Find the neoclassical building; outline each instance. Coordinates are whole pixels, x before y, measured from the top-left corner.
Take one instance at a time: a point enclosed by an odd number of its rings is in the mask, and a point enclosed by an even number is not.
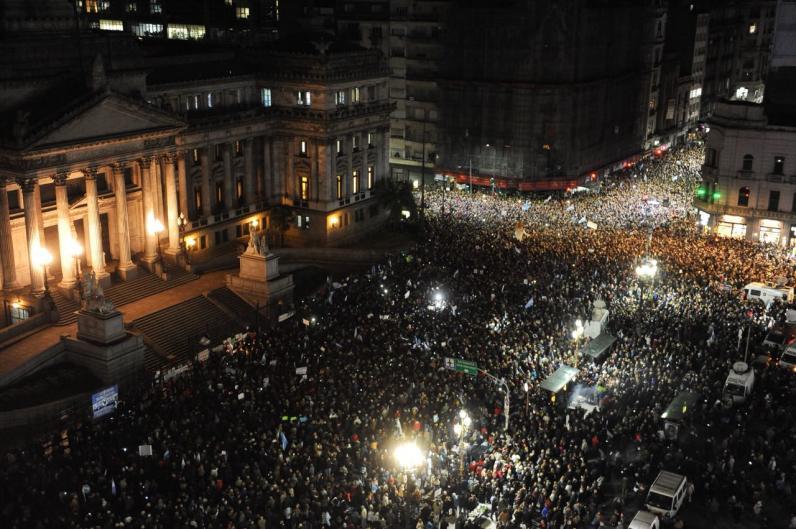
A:
[[[338,44],[285,43],[247,52],[187,47],[174,50],[170,42],[146,47],[127,61],[101,54],[118,48],[107,43],[89,60],[81,53],[79,75],[59,73],[46,79],[0,79],[0,93],[14,104],[0,108],[0,268],[5,296],[40,295],[45,291],[44,249],[52,256],[48,286],[73,291],[78,272],[92,270],[102,282],[129,279],[144,270],[153,271],[210,258],[229,251],[255,227],[267,229],[271,245],[337,245],[379,228],[387,213],[376,197],[376,188],[388,172],[389,112],[388,69],[380,52]],[[103,42],[96,32],[83,40]]]

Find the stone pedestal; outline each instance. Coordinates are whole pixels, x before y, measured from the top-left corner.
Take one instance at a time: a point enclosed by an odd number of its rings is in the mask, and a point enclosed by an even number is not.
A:
[[[82,309],[78,314],[78,324],[77,339],[64,337],[69,360],[88,369],[106,384],[125,382],[139,375],[144,368],[144,345],[142,336],[125,331],[122,314],[116,310],[106,313]]]
[[[140,271],[137,265],[131,263],[125,266],[119,265],[117,268],[117,272],[120,278],[124,281],[128,281],[134,279],[140,275]]]
[[[273,254],[260,255],[255,253],[245,253],[240,256],[240,273],[227,275],[226,282],[229,288],[253,305],[258,304],[262,307],[269,306],[279,299],[290,305],[292,301],[294,287],[292,275],[279,276],[278,257]]]
[[[78,313],[78,328],[77,335],[79,339],[88,341],[99,344],[109,344],[119,340],[126,336],[122,315],[119,311],[115,311],[108,313],[103,313],[92,311],[80,310]]]

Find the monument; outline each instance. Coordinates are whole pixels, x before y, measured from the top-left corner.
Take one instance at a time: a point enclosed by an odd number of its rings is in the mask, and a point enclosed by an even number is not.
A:
[[[77,322],[77,339],[64,337],[68,358],[75,363],[86,367],[105,383],[118,383],[136,377],[144,367],[144,345],[142,336],[130,333],[125,329],[122,315],[104,295],[103,290],[93,271],[83,279],[83,296]]]
[[[227,287],[233,291],[253,306],[269,307],[280,301],[284,304],[292,305],[292,300],[294,287],[292,275],[280,275],[278,262],[279,257],[270,252],[267,243],[265,230],[251,231],[247,248],[239,257],[240,266],[238,274],[228,274],[226,278]]]

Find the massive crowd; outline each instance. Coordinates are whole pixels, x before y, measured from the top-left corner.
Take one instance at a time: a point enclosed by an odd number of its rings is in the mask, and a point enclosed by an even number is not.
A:
[[[8,452],[0,463],[0,526],[10,529],[64,527],[365,529],[474,527],[467,514],[481,506],[500,528],[627,527],[626,510],[638,502],[660,468],[686,474],[693,485],[688,497],[710,516],[746,527],[793,527],[794,434],[793,374],[773,367],[762,370],[749,403],[728,410],[721,398],[723,380],[739,352],[738,329],[753,326],[752,350],[762,337],[765,310],[756,305],[752,322],[736,290],[747,281],[793,277],[793,268],[776,249],[702,234],[690,208],[702,153],[696,148],[682,148],[618,174],[600,192],[547,199],[462,193],[429,193],[424,238],[413,251],[393,256],[367,273],[329,282],[320,293],[300,304],[297,316],[270,332],[254,333],[180,377],[126,397],[112,418],[71,426],[67,440]],[[563,363],[576,364],[571,333],[576,319],[589,320],[594,300],[601,299],[611,312],[608,328],[618,339],[605,361],[578,360],[577,386],[601,388],[603,406],[589,414],[569,407],[566,390],[554,397],[539,384]],[[677,441],[663,438],[661,412],[681,388],[699,392],[703,402]],[[660,267],[644,298],[633,267],[642,256],[655,256]],[[422,464],[410,469],[394,456],[397,445],[412,440],[424,453]],[[471,360],[495,378],[445,369],[445,356]],[[453,429],[464,409],[473,421],[461,440]],[[510,387],[510,427],[504,431],[504,396],[501,379]],[[152,445],[153,456],[139,456],[138,445]]]

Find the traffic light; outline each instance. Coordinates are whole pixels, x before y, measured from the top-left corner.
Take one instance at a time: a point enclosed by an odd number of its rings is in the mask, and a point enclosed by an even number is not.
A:
[[[706,195],[707,192],[705,188],[701,186],[697,189],[696,193],[697,197],[701,199],[704,199]]]
[[[714,202],[719,200],[721,195],[719,191],[715,191],[712,195],[712,198]]]

